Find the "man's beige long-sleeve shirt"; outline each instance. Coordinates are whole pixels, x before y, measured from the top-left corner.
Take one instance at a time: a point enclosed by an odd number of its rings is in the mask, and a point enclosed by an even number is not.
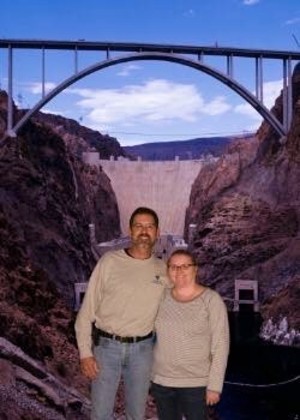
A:
[[[83,302],[76,318],[75,328],[80,358],[92,357],[92,324],[109,333],[121,336],[144,336],[153,330],[155,319],[167,282],[165,263],[153,255],[148,259],[144,260],[131,258],[124,250],[108,251],[98,262],[91,275]]]

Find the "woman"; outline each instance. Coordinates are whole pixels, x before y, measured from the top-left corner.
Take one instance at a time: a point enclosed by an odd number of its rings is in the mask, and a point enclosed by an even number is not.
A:
[[[181,420],[183,415],[187,420],[202,420],[207,419],[207,406],[216,404],[220,399],[228,357],[229,347],[229,334],[227,310],[219,294],[211,289],[196,282],[197,266],[194,258],[191,253],[185,250],[175,250],[168,260],[168,274],[173,286],[167,293],[160,307],[156,322],[157,339],[154,351],[154,359],[151,391],[156,403],[159,420]]]

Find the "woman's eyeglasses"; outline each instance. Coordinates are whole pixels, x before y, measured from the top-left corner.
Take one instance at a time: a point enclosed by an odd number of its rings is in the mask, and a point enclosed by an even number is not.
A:
[[[196,265],[191,263],[189,264],[184,264],[178,265],[172,264],[168,265],[168,268],[169,270],[174,272],[179,271],[186,271],[191,267]]]

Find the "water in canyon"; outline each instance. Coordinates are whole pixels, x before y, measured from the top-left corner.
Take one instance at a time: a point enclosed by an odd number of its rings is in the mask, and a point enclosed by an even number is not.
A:
[[[222,399],[219,405],[211,417],[217,420],[300,420],[300,349],[267,343],[258,337],[261,320],[259,313],[235,313],[229,313],[231,332],[231,348]]]

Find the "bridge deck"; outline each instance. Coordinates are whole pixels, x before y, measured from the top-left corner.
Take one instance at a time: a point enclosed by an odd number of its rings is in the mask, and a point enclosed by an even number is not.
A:
[[[285,59],[300,60],[300,52],[296,51],[273,50],[261,49],[236,48],[228,46],[207,46],[185,45],[162,44],[148,43],[120,42],[106,41],[102,42],[92,41],[87,41],[83,39],[75,40],[47,40],[25,39],[0,39],[0,48],[9,48],[9,47],[21,49],[43,49],[70,50],[93,51],[105,51],[136,52],[156,52],[169,53],[197,55],[201,54],[218,56],[225,56],[248,57],[252,58],[256,57],[274,59]]]

